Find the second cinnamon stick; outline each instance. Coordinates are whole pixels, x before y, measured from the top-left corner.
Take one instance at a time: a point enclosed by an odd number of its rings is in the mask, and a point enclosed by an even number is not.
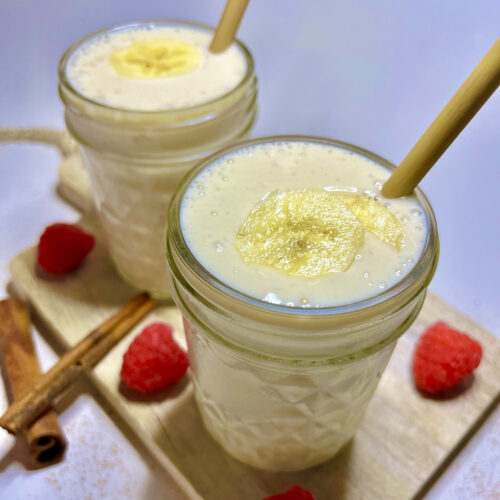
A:
[[[49,408],[54,398],[60,394],[83,372],[93,366],[145,316],[155,307],[156,303],[145,292],[134,298],[119,311],[93,331],[68,352],[47,372],[39,377],[37,381],[23,397],[15,400],[0,418],[0,426],[12,433],[16,434],[24,429]]]

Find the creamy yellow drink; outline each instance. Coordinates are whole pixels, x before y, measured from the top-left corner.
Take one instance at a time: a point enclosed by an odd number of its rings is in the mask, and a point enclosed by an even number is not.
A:
[[[60,65],[60,94],[66,106],[66,123],[73,136],[80,144],[84,162],[90,174],[94,196],[111,255],[118,271],[130,283],[159,297],[169,297],[164,259],[164,235],[168,203],[179,181],[197,161],[249,133],[256,117],[256,80],[253,70],[253,61],[247,49],[238,40],[222,54],[211,54],[208,49],[213,33],[213,28],[184,22],[160,20],[121,26],[99,32],[79,42],[64,55]]]
[[[391,172],[368,159],[343,149],[304,142],[284,142],[254,146],[222,158],[198,175],[186,191],[181,209],[181,225],[184,237],[193,254],[210,273],[241,292],[271,303],[309,308],[342,305],[368,298],[392,286],[408,274],[421,254],[427,236],[427,220],[416,196],[393,200],[383,199],[379,191]],[[255,253],[258,246],[267,246],[262,258]],[[260,232],[261,241],[251,241]],[[378,234],[374,225],[378,220],[380,227]]]
[[[171,203],[166,249],[173,297],[183,314],[197,402],[207,430],[232,456],[261,469],[287,471],[307,468],[330,458],[353,436],[399,336],[409,327],[421,308],[428,283],[434,271],[438,253],[437,231],[431,208],[421,192],[399,200],[385,200],[379,192],[392,167],[387,161],[357,147],[325,139],[302,137],[263,138],[228,148],[196,167],[181,184]]]
[[[237,44],[233,44],[229,49],[219,54],[212,54],[208,49],[213,35],[210,30],[180,25],[139,24],[132,29],[105,32],[83,44],[71,57],[68,62],[67,75],[72,85],[84,96],[105,105],[132,110],[151,111],[178,109],[199,105],[213,100],[232,90],[242,81],[247,69],[245,54]]]

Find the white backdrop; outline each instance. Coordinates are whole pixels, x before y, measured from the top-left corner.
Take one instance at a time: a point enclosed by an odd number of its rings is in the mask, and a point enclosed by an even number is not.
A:
[[[500,34],[500,2],[496,0],[422,0],[418,2],[395,0],[252,0],[239,34],[255,55],[259,80],[259,116],[254,136],[281,133],[306,133],[336,138],[362,146],[398,163]],[[437,215],[442,245],[441,259],[431,290],[493,332],[500,332],[500,245],[498,204],[500,179],[500,94],[498,90],[422,183]],[[224,5],[223,0],[44,0],[0,0],[0,126],[63,126],[62,107],[57,94],[57,62],[63,51],[79,37],[107,25],[153,17],[183,18],[215,25]],[[7,262],[15,253],[34,243],[46,224],[58,220],[76,221],[77,213],[53,195],[58,157],[54,150],[38,146],[0,146],[0,285],[8,282]],[[467,498],[488,493],[499,476],[500,450],[493,437],[500,429],[498,410],[432,491],[434,497]],[[13,498],[35,481],[39,492],[51,493],[44,473],[28,476],[0,475]],[[127,464],[137,484],[150,473],[140,468],[131,447],[122,439],[120,446],[132,457]],[[83,409],[112,430],[112,424],[102,416],[91,401],[84,400]],[[72,490],[62,487],[61,499]]]

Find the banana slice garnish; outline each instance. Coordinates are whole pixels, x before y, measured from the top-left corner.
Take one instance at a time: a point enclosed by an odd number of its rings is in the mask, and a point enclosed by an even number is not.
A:
[[[237,233],[235,243],[245,263],[266,265],[283,271],[292,276],[307,278],[314,278],[334,272],[341,272],[347,270],[364,242],[364,230],[360,221],[344,203],[333,193],[319,189],[315,190],[277,191],[271,193],[253,208]]]
[[[399,219],[386,207],[376,200],[366,195],[346,193],[337,193],[342,201],[360,221],[363,226],[374,234],[381,240],[396,248],[398,251],[401,250],[405,234],[403,226]]]
[[[110,55],[109,60],[116,73],[121,76],[138,79],[149,79],[167,77],[186,74],[197,68],[201,64],[202,55],[199,49],[193,45],[179,40],[157,38],[138,41],[122,49],[117,50]]]

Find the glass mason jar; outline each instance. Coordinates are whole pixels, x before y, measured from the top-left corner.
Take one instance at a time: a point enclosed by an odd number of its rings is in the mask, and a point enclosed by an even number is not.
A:
[[[171,292],[183,314],[196,399],[206,428],[228,453],[240,460],[257,468],[279,471],[290,471],[304,469],[329,459],[353,436],[398,339],[410,326],[421,309],[428,285],[437,265],[439,244],[435,216],[424,194],[417,188],[416,195],[428,220],[428,234],[422,254],[411,271],[395,285],[365,300],[340,306],[309,309],[272,304],[241,293],[211,275],[194,257],[184,239],[180,223],[180,208],[186,189],[199,172],[229,153],[244,147],[269,142],[297,140],[325,144],[353,152],[390,169],[395,166],[379,156],[346,143],[321,138],[284,136],[258,139],[227,148],[200,163],[182,182],[171,202],[166,246]]]
[[[84,44],[94,37],[107,33],[124,31],[142,27],[180,26],[213,32],[213,28],[195,23],[167,20],[153,20],[132,24],[122,25],[96,32],[78,41],[67,50],[59,63],[59,92],[65,107],[65,119],[68,130],[79,144],[84,163],[89,173],[96,207],[112,259],[121,276],[135,286],[161,298],[169,296],[165,264],[164,233],[168,204],[179,181],[197,162],[223,147],[249,135],[255,121],[257,110],[257,83],[252,55],[241,42],[236,41],[246,61],[246,73],[238,85],[227,93],[213,100],[192,107],[158,111],[137,111],[104,105],[86,97],[74,88],[67,74],[68,63],[72,55]]]

